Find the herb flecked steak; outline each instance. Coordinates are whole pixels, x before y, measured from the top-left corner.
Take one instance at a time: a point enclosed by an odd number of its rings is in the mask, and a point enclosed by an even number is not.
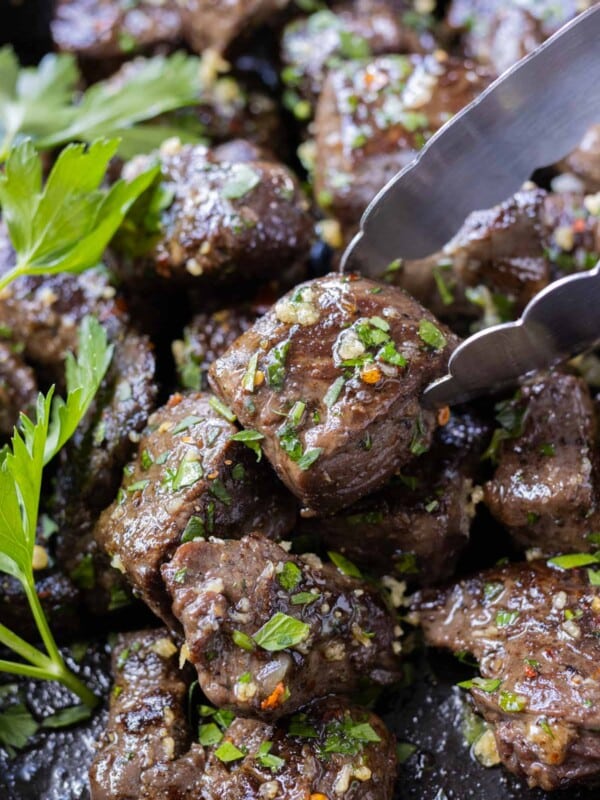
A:
[[[315,190],[318,203],[350,228],[357,223],[362,213],[377,192],[404,166],[409,163],[428,138],[450,118],[479,94],[489,81],[489,72],[472,62],[464,62],[438,50],[435,55],[384,55],[373,60],[351,61],[330,72],[320,96],[315,119],[317,153],[315,173]]]
[[[399,677],[400,628],[375,591],[363,580],[345,575],[332,564],[324,564],[315,555],[293,556],[277,544],[257,535],[236,541],[199,541],[183,544],[162,571],[167,588],[173,599],[173,614],[183,624],[188,658],[197,668],[201,688],[211,702],[243,714],[273,719],[296,710],[316,697],[358,690],[362,678],[385,686]]]
[[[539,786],[547,790],[556,789],[578,781],[600,781],[600,685],[599,681],[600,641],[598,634],[600,622],[600,573],[578,567],[582,558],[576,554],[557,558],[547,563],[515,564],[486,571],[440,591],[428,591],[415,601],[428,645],[470,653],[478,660],[482,678],[473,678],[468,685],[477,710],[492,727],[500,760],[513,772],[526,778],[530,786]]]
[[[284,29],[281,39],[281,54],[284,65],[282,76],[288,92],[284,97],[284,101],[299,119],[305,119],[316,104],[328,72],[333,67],[339,66],[342,61],[373,55],[408,52],[417,52],[434,47],[433,39],[428,32],[416,30],[403,23],[393,0],[355,0],[336,4],[330,9],[320,9],[308,16],[295,19]]]
[[[249,800],[254,797],[263,800],[305,800],[325,797],[346,800],[391,800],[396,762],[394,740],[377,716],[333,698],[311,704],[294,716],[277,724],[234,718],[234,714],[202,704],[199,708],[198,742],[189,720],[197,711],[188,698],[189,676],[177,666],[177,649],[164,628],[121,635],[113,651],[112,665],[115,682],[111,695],[109,722],[91,771],[91,800]]]
[[[596,550],[599,542],[600,497],[596,410],[588,388],[584,381],[576,376],[556,372],[547,374],[539,374],[523,385],[516,398],[500,406],[499,418],[505,424],[496,435],[500,442],[497,468],[492,480],[485,485],[485,501],[496,518],[505,525],[518,544],[524,547],[536,547],[544,554]]]
[[[426,586],[452,576],[459,556],[467,544],[475,508],[471,498],[479,467],[479,458],[489,437],[489,426],[473,415],[453,413],[448,423],[436,430],[430,450],[412,461],[382,489],[334,515],[301,519],[298,532],[318,535],[327,546],[377,574],[401,576],[409,582]]]
[[[95,529],[96,539],[112,559],[115,566],[124,572],[137,594],[160,616],[169,623],[174,622],[160,574],[160,566],[171,558],[179,544],[199,536],[211,535],[239,537],[256,529],[271,537],[283,536],[294,526],[295,504],[292,497],[279,485],[266,462],[257,463],[257,456],[242,442],[234,440],[239,430],[215,408],[215,399],[204,393],[194,393],[187,396],[173,395],[169,402],[150,417],[148,428],[141,436],[137,458],[126,467],[123,482],[116,501],[104,511]]]
[[[192,283],[201,281],[210,286],[236,279],[250,279],[266,281],[280,273],[282,263],[289,266],[308,257],[313,237],[313,222],[308,211],[308,204],[294,175],[283,165],[265,161],[236,163],[218,161],[214,153],[202,146],[183,146],[170,141],[160,151],[165,203],[160,215],[161,232],[149,253],[131,259],[123,257],[119,270],[125,280],[154,279],[158,276],[177,282]],[[141,156],[124,166],[124,175],[130,177],[148,165],[148,157]],[[136,250],[139,243],[124,243],[125,250]]]
[[[320,512],[331,512],[348,505],[384,484],[399,467],[428,448],[435,423],[435,413],[421,409],[420,394],[429,382],[444,373],[456,337],[437,323],[432,315],[402,291],[358,277],[331,275],[297,286],[241,336],[210,368],[209,380],[214,389],[233,410],[245,427],[253,430],[282,480],[309,507]]]

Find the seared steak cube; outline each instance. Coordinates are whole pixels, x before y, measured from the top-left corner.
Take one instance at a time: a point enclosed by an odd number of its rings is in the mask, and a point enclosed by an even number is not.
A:
[[[379,189],[413,158],[424,142],[451,117],[480,93],[488,81],[486,69],[467,61],[463,62],[438,51],[435,55],[381,56],[371,61],[351,61],[330,72],[319,101],[316,114],[316,150],[315,189],[318,203],[350,228],[357,223],[363,211]]]
[[[583,184],[585,190],[591,193],[600,193],[600,124],[593,126],[587,131],[578,148],[569,155],[561,164],[562,168],[575,175]]]
[[[194,51],[201,52],[208,48],[223,52],[236,39],[261,24],[279,16],[280,12],[289,4],[291,0],[187,0],[182,6],[182,17],[186,39]]]
[[[11,436],[14,428],[18,421],[20,412],[26,413],[35,406],[37,394],[37,381],[31,368],[25,364],[18,353],[19,343],[10,343],[11,332],[9,328],[3,329],[0,323],[0,441]],[[5,335],[7,340],[2,340]]]
[[[453,415],[447,425],[436,430],[430,451],[411,461],[385,488],[361,500],[335,515],[318,518],[312,517],[301,521],[299,531],[320,536],[327,547],[381,575],[391,575],[424,586],[452,576],[458,557],[467,543],[475,507],[472,497],[479,459],[488,440],[489,426],[467,414]]]
[[[385,484],[397,468],[428,448],[436,416],[420,407],[420,394],[429,382],[444,372],[455,337],[438,327],[433,317],[404,292],[359,277],[331,275],[305,283],[283,297],[212,365],[209,376],[212,387],[234,411],[243,425],[264,436],[263,449],[281,478],[306,505],[320,512],[334,512]]]
[[[175,48],[181,40],[182,26],[179,4],[174,0],[163,0],[159,3],[144,0],[134,3],[125,3],[120,0],[59,0],[56,4],[51,25],[52,37],[59,50],[70,52],[87,59],[125,58],[133,53],[152,50],[165,45]]]
[[[173,342],[172,349],[181,386],[188,389],[208,389],[207,371],[211,364],[226,351],[231,344],[252,325],[258,315],[257,310],[249,305],[223,309],[212,313],[201,313],[195,316],[184,329],[182,339]]]
[[[392,274],[393,282],[414,296],[441,319],[455,319],[463,317],[481,317],[484,326],[516,318],[532,298],[551,281],[565,274],[590,268],[600,257],[600,220],[585,206],[591,203],[579,194],[553,194],[537,188],[525,188],[498,206],[470,214],[461,229],[440,252],[421,260],[404,262],[401,269]]]
[[[506,422],[499,435],[504,438],[500,446],[498,467],[493,478],[485,487],[485,501],[495,517],[507,527],[517,542],[524,547],[538,547],[543,554],[595,550],[598,546],[597,536],[600,520],[600,498],[598,482],[597,425],[594,405],[587,386],[582,379],[567,374],[551,373],[537,376],[523,386],[515,400],[501,406],[499,417]]]
[[[95,531],[96,539],[113,560],[113,564],[123,571],[136,592],[158,616],[171,623],[170,605],[160,575],[160,566],[170,559],[181,542],[195,537],[215,535],[238,537],[258,529],[268,536],[278,537],[288,532],[294,524],[295,510],[292,498],[280,488],[266,463],[257,463],[256,455],[243,443],[231,439],[239,430],[215,408],[209,394],[195,393],[184,397],[175,394],[169,402],[150,417],[148,427],[141,437],[136,459],[125,468],[123,483],[116,500],[101,516]]]
[[[567,556],[548,563],[515,564],[486,571],[445,590],[425,593],[416,603],[427,641],[430,645],[473,654],[478,661],[482,678],[473,679],[469,689],[476,708],[492,727],[499,757],[508,769],[527,779],[529,785],[552,790],[580,781],[597,782],[600,775],[600,698],[597,676],[600,647],[598,628],[600,601],[598,574],[582,568],[571,568]]]
[[[204,753],[198,745],[190,747],[192,739],[187,718],[188,681],[178,665],[178,650],[165,628],[120,634],[112,653],[112,670],[115,681],[111,695],[107,728],[99,744],[100,748],[90,770],[91,800],[149,800],[169,797],[178,800],[197,798],[200,794],[167,794],[160,778],[167,772],[171,778],[178,768],[188,779],[191,788],[189,769],[185,771],[184,764],[188,758],[198,772],[204,767]]]
[[[362,580],[344,575],[332,565],[322,563],[316,556],[292,557],[281,546],[262,537],[254,536],[237,541],[200,541],[183,544],[161,572],[173,601],[172,611],[184,628],[187,656],[197,669],[201,688],[211,702],[220,707],[225,706],[241,714],[275,718],[292,712],[317,697],[356,690],[362,678],[384,686],[398,677],[399,628],[377,594]]]
[[[289,720],[281,721],[276,725],[251,719],[236,718],[225,731],[226,750],[221,750],[219,745],[210,748],[205,771],[205,799],[210,800],[275,797],[284,800],[335,798],[341,800],[392,800],[396,766],[395,742],[380,719],[372,713],[346,704],[339,699],[331,698],[325,701],[316,702]],[[231,753],[229,742],[242,755],[227,764],[222,757]],[[360,734],[353,739],[352,731]]]
[[[64,380],[64,359],[67,352],[76,352],[79,326],[86,315],[96,316],[106,329],[110,340],[114,341],[123,334],[127,319],[116,302],[115,289],[109,284],[105,271],[94,268],[79,275],[65,273],[46,276],[21,276],[8,286],[0,297],[0,321],[11,340],[22,347],[23,356],[26,361],[35,365],[46,380],[56,383],[61,387]],[[6,273],[15,265],[16,257],[5,228],[0,223],[0,274]]]
[[[91,800],[223,800],[277,797],[286,800],[323,796],[352,800],[391,800],[396,766],[394,740],[377,716],[333,698],[311,704],[295,717],[275,725],[251,719],[237,719],[204,705],[199,731],[200,745],[195,740],[188,719],[188,675],[177,668],[177,649],[165,629],[121,635],[113,651],[112,664],[115,683],[111,694],[108,724],[90,772]]]
[[[462,34],[462,42],[468,55],[494,67],[498,75],[533,50],[585,7],[585,3],[579,4],[573,0],[563,0],[559,4],[548,0],[527,0],[517,3],[506,3],[501,0],[452,0],[448,10],[446,20],[449,27]]]
[[[321,9],[310,15],[293,21],[286,27],[282,36],[281,51],[283,64],[282,79],[287,88],[284,101],[299,119],[307,119],[316,103],[328,71],[345,60],[386,53],[419,52],[433,47],[432,37],[426,34],[419,34],[413,29],[402,24],[401,17],[393,3],[383,0],[358,0],[354,2],[344,2],[334,5],[332,9]]]
[[[148,255],[140,255],[121,266],[124,280],[161,277],[188,283],[201,280],[214,284],[240,279],[268,280],[283,268],[307,257],[311,245],[313,228],[306,200],[294,176],[285,166],[269,162],[223,163],[203,146],[183,146],[170,143],[161,150],[163,188],[173,198],[161,214],[162,234]],[[125,173],[132,174],[147,162],[147,157],[139,157],[124,167]],[[124,249],[132,250],[131,242]]]

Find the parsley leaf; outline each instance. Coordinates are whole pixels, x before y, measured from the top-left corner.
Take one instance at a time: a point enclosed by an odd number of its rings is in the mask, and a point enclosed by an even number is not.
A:
[[[55,274],[61,272],[81,272],[98,264],[107,246],[134,202],[150,186],[160,167],[153,166],[128,183],[121,179],[107,189],[101,187],[110,160],[116,152],[118,141],[97,140],[86,149],[84,145],[71,145],[63,150],[54,164],[44,187],[42,187],[42,163],[31,142],[25,142],[12,150],[0,179],[0,203],[9,234],[17,255],[17,264],[0,279],[0,291],[20,275]]]
[[[257,463],[262,459],[262,451],[260,441],[265,438],[263,434],[255,430],[246,429],[230,436],[230,440],[243,443],[255,453],[257,457]]]
[[[18,703],[10,706],[0,714],[0,744],[7,748],[10,754],[14,754],[14,749],[19,749],[24,747],[27,743],[30,737],[34,735],[37,731],[39,727],[23,703]]]
[[[97,389],[110,359],[110,352],[104,332],[95,328],[96,323],[89,321],[80,334],[78,358],[69,360],[67,368],[68,400],[53,402],[53,386],[46,396],[38,395],[34,421],[21,414],[20,430],[15,429],[10,445],[0,452],[0,570],[19,580],[29,601],[32,613],[46,652],[38,650],[4,626],[0,624],[0,644],[14,651],[24,661],[20,662],[3,661],[2,670],[34,678],[58,681],[71,690],[90,708],[98,702],[92,693],[67,667],[56,645],[36,592],[32,563],[44,466],[75,430],[92,399],[91,386],[82,386],[80,381],[91,378]]]
[[[277,611],[254,635],[253,638],[256,644],[260,647],[271,652],[279,651],[297,645],[303,641],[308,637],[310,630],[309,625],[301,621]]]
[[[80,76],[74,56],[65,54],[46,56],[37,68],[20,68],[11,47],[0,48],[0,162],[6,159],[13,144],[28,136],[38,149],[50,148],[73,141],[89,141],[102,136],[123,135],[122,155],[129,156],[140,151],[149,152],[170,136],[176,135],[195,142],[199,138],[179,129],[163,129],[158,125],[132,130],[138,123],[153,119],[166,112],[197,103],[200,91],[199,58],[182,53],[139,60],[134,67],[120,73],[118,81],[112,80],[98,82],[81,94],[76,91]]]

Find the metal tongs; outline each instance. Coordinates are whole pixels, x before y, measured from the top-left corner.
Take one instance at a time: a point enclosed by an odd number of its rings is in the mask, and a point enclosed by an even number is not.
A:
[[[342,269],[356,269],[373,278],[380,277],[388,264],[398,258],[421,258],[440,249],[455,234],[470,212],[498,204],[519,189],[536,168],[554,164],[578,146],[587,128],[600,121],[600,4],[595,4],[500,77],[472,103],[446,124],[425,146],[414,161],[394,177],[377,195],[363,215],[360,230],[343,255]],[[558,280],[536,295],[518,321],[494,326],[467,338],[454,352],[449,363],[449,374],[427,387],[423,398],[428,406],[452,405],[508,386],[527,373],[552,366],[600,342],[600,262],[594,269]]]

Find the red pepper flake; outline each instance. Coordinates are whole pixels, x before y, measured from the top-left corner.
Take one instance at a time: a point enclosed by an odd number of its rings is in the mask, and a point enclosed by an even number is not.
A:
[[[537,677],[538,673],[536,669],[533,666],[529,665],[525,665],[524,669],[525,675],[527,678],[532,679]]]
[[[173,408],[177,406],[181,403],[183,399],[183,395],[179,393],[176,393],[171,396],[167,402],[167,408]]]
[[[279,682],[276,686],[271,695],[261,702],[261,710],[269,710],[274,709],[281,705],[285,697],[285,687],[283,682]]]
[[[573,232],[578,233],[584,233],[586,229],[586,220],[582,218],[578,218],[573,222],[572,227]]]
[[[442,427],[448,424],[451,415],[449,406],[444,406],[438,410],[437,419],[438,425],[442,426]]]

